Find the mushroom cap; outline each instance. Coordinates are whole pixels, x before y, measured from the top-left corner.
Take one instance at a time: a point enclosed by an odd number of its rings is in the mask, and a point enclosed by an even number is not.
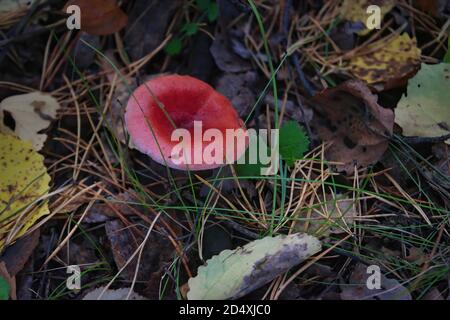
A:
[[[148,155],[157,162],[175,169],[188,170],[204,170],[216,168],[228,163],[234,162],[242,156],[248,144],[248,137],[244,124],[228,99],[216,91],[208,84],[198,79],[189,76],[173,75],[165,75],[153,78],[137,88],[127,103],[125,115],[125,122],[132,141],[138,150]],[[194,162],[194,157],[201,155],[211,141],[204,141],[203,137],[195,134],[194,121],[200,121],[202,128],[202,134],[208,129],[218,129],[225,140],[227,129],[242,129],[243,135],[239,135],[233,148],[223,140],[223,160],[218,163]],[[172,132],[176,129],[186,129],[190,134],[191,161],[186,165],[186,154],[175,159],[172,152],[174,147],[179,144],[180,140],[171,141]],[[189,140],[182,142],[187,144]],[[241,139],[246,139],[243,143]]]

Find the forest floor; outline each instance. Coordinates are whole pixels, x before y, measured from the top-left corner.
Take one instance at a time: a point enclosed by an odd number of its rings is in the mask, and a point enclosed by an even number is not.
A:
[[[0,5],[0,229],[0,299],[126,299],[152,299],[225,298],[310,300],[390,299],[445,300],[450,296],[449,247],[450,165],[449,158],[450,128],[450,1],[397,0],[375,1],[380,7],[378,29],[376,11],[366,11],[372,1],[248,0],[82,1],[20,1],[1,0]],[[271,175],[260,175],[261,164],[225,166],[204,171],[178,170],[159,164],[132,144],[124,119],[125,109],[133,91],[147,80],[170,74],[189,75],[205,82],[229,99],[247,128],[280,130],[280,167]],[[81,30],[69,30],[65,6],[72,4],[81,7]],[[75,278],[79,269],[81,282],[79,289]]]

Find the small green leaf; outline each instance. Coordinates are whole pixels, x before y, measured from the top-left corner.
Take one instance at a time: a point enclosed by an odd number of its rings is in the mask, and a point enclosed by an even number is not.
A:
[[[1,276],[0,277],[0,300],[8,300],[9,297],[10,287],[7,281]]]
[[[285,161],[288,166],[292,166],[296,160],[301,159],[304,154],[308,149],[309,145],[309,140],[304,130],[297,122],[293,121],[289,121],[280,129],[279,146],[280,144],[279,150],[280,154]]]
[[[195,35],[198,31],[198,25],[195,23],[187,23],[182,27],[181,31],[187,35],[187,36],[191,36]]]
[[[210,6],[210,0],[196,0],[195,3],[196,1],[196,6],[197,6],[199,10],[203,11],[207,11],[209,6]]]
[[[218,7],[216,3],[214,2],[210,4],[207,10],[208,20],[209,22],[213,22],[217,19],[218,15]]]
[[[266,155],[270,158],[271,151],[264,140],[259,135],[255,141],[250,141],[249,145],[256,146],[258,156],[256,163],[251,163],[249,157],[250,146],[246,151],[242,157],[245,159],[239,159],[235,166],[237,176],[244,177],[262,177],[261,171],[265,168],[269,166],[261,163],[261,159],[259,157],[261,153]],[[242,161],[244,163],[238,163]]]
[[[180,38],[176,37],[175,37],[171,39],[167,45],[166,44],[165,50],[168,55],[172,56],[176,55],[180,53],[182,49],[182,42]]]

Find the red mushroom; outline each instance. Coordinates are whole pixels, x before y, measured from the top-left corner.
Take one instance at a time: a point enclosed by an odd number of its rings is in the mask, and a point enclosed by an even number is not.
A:
[[[228,163],[236,161],[244,152],[248,143],[248,139],[244,124],[227,98],[220,94],[205,82],[189,76],[170,75],[153,78],[136,89],[127,104],[125,115],[126,126],[132,141],[138,150],[148,155],[157,162],[173,168],[185,170],[203,170],[216,168]],[[187,139],[184,134],[180,139],[180,133],[190,135]],[[203,157],[210,154],[215,160],[211,162],[211,157]],[[183,146],[182,153],[179,145]],[[179,129],[175,134],[174,129]]]

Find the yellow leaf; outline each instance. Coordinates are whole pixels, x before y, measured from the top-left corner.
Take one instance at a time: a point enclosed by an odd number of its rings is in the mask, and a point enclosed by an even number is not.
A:
[[[450,64],[441,63],[441,64],[432,65],[422,64],[421,69],[414,78],[410,79],[407,91],[407,95],[402,97],[395,110],[395,121],[403,128],[403,135],[408,136],[431,137],[438,137],[450,134]],[[448,139],[446,144],[450,144],[450,139]]]
[[[8,243],[14,241],[21,236],[40,218],[49,213],[47,202],[36,203],[38,199],[47,194],[49,189],[50,177],[47,172],[43,162],[43,157],[33,149],[31,143],[21,140],[13,136],[0,133],[0,252],[2,251],[8,236]],[[10,237],[9,232],[13,232],[14,236]]]
[[[370,85],[385,83],[384,89],[395,87],[401,85],[401,81],[415,73],[420,65],[420,60],[421,50],[417,47],[415,38],[411,39],[407,33],[397,36],[391,39],[386,43],[382,43],[372,44],[367,47],[367,54],[354,57],[350,62],[351,72],[357,77]]]
[[[358,22],[362,22],[366,26],[367,20],[370,15],[367,11],[367,9],[369,6],[374,4],[380,6],[380,20],[382,21],[383,17],[394,7],[396,0],[379,0],[375,2],[368,0],[344,0],[341,9],[341,14],[344,19],[349,21]],[[357,34],[364,35],[368,34],[371,30],[367,26]]]
[[[56,117],[57,110],[60,108],[59,104],[56,99],[49,95],[41,92],[34,92],[26,94],[12,96],[5,99],[0,103],[0,132],[14,135],[24,140],[32,142],[34,149],[38,151],[42,148],[47,136],[47,135],[37,133],[40,131],[47,128],[52,120]],[[15,128],[12,130],[3,124],[4,110],[10,113],[15,122]]]

